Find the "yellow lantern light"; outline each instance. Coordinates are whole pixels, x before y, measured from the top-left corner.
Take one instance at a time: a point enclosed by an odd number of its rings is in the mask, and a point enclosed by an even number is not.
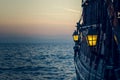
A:
[[[78,41],[78,35],[73,35],[73,37],[74,41]]]
[[[79,38],[78,32],[75,30],[73,34],[73,40],[76,42],[78,42]]]
[[[88,33],[86,37],[88,45],[88,46],[93,47],[95,47],[97,45],[98,35],[97,36],[98,32],[98,29],[91,26],[91,27],[92,28],[88,29]]]
[[[98,35],[87,35],[87,41],[89,46],[92,47],[96,46],[97,44],[97,39]]]

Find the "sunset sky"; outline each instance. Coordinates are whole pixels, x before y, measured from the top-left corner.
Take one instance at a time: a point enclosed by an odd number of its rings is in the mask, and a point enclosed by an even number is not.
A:
[[[71,36],[73,31],[75,28],[76,22],[79,20],[81,11],[81,0],[0,0],[0,35],[19,35],[36,36],[58,36],[56,37],[63,36]]]

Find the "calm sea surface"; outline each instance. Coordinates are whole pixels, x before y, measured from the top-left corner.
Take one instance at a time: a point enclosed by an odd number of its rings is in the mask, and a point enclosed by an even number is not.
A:
[[[58,41],[41,41],[43,42],[35,43],[0,43],[0,80],[75,80],[76,75],[75,74],[74,64],[73,59],[73,43],[69,41],[70,42]]]

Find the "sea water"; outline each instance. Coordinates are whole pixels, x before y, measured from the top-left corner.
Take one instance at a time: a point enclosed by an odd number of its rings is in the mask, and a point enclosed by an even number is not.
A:
[[[69,41],[57,41],[50,40],[46,41],[40,41],[36,43],[35,42],[23,43],[15,43],[11,42],[7,43],[0,43],[0,80],[75,80],[75,72],[73,56],[74,56],[73,49],[73,43]]]

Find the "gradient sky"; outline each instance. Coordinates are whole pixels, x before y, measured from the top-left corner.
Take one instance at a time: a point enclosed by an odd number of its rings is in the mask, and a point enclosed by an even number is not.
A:
[[[75,28],[76,22],[79,20],[81,11],[80,7],[81,3],[81,0],[0,0],[0,35],[5,34],[3,35],[7,34],[11,35],[13,34],[20,35],[37,36],[56,36],[58,37],[64,35],[68,36],[72,35],[72,33]]]

